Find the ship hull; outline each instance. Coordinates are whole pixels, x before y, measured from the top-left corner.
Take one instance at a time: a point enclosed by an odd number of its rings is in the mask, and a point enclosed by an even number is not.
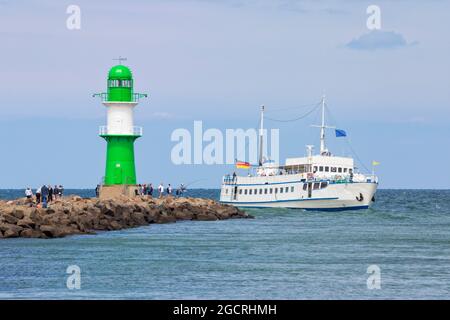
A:
[[[264,185],[263,188],[272,188],[272,194],[264,194],[260,195],[258,190],[256,194],[241,194],[229,196],[224,192],[224,187],[222,188],[221,199],[222,203],[244,208],[288,208],[308,210],[335,211],[368,209],[373,203],[377,187],[377,183],[370,182],[362,183],[351,183],[331,184],[321,190],[312,190],[310,193],[307,187],[304,191],[303,183],[295,184],[289,184],[288,188],[294,187],[293,192],[283,193],[273,193],[275,186],[271,185]],[[247,187],[248,189],[259,190],[257,186]],[[238,190],[247,186],[237,186]],[[283,185],[277,188],[286,188]]]

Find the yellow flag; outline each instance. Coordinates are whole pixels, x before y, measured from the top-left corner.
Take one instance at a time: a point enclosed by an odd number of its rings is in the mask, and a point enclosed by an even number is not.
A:
[[[376,161],[372,161],[372,166],[375,166],[380,165],[380,162]]]

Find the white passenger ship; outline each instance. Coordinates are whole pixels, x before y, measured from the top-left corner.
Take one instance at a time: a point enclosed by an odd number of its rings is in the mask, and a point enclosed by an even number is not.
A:
[[[346,210],[367,209],[375,200],[374,196],[378,185],[378,179],[374,173],[367,175],[357,172],[353,158],[337,156],[330,153],[325,145],[325,129],[332,128],[325,125],[325,98],[322,97],[322,119],[320,127],[320,154],[313,155],[313,145],[308,145],[305,157],[286,159],[285,165],[277,165],[269,161],[265,161],[262,154],[263,142],[264,106],[261,111],[261,126],[259,134],[259,164],[253,168],[254,174],[246,176],[228,175],[224,176],[221,189],[220,202],[240,207],[270,207],[293,208],[308,210]]]

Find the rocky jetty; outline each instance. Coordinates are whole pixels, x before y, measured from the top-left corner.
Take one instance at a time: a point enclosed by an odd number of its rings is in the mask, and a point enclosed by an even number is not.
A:
[[[181,198],[167,197],[160,199],[145,197],[138,197],[130,198],[124,197],[108,200],[100,200],[96,198],[86,199],[76,196],[72,196],[54,201],[46,208],[37,207],[31,200],[25,198],[12,201],[0,201],[0,238],[24,237],[33,238],[54,238],[77,234],[89,234],[98,231],[118,230],[146,225],[154,223],[164,223],[175,222],[179,220],[187,220],[210,221],[234,218],[253,218],[236,207],[221,204],[213,200],[197,198]]]

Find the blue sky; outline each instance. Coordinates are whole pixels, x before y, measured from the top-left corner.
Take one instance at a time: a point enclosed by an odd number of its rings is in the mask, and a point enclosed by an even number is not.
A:
[[[193,120],[202,120],[206,128],[251,128],[257,126],[259,105],[264,104],[269,111],[317,102],[325,89],[333,117],[348,133],[354,148],[367,167],[374,158],[382,163],[377,169],[383,188],[450,188],[450,90],[450,41],[446,33],[450,28],[449,1],[277,1],[273,0],[187,1],[131,1],[111,3],[107,1],[16,1],[1,0],[0,5],[1,76],[0,129],[1,166],[0,188],[19,188],[47,183],[61,183],[68,187],[92,187],[101,179],[104,170],[105,142],[97,136],[98,127],[106,122],[104,108],[98,100],[91,97],[91,93],[106,91],[106,73],[119,55],[127,57],[135,77],[136,91],[149,93],[151,97],[137,106],[135,123],[144,126],[145,135],[135,143],[138,177],[141,182],[187,183],[198,180],[192,187],[217,187],[223,174],[234,169],[229,166],[174,166],[170,159],[171,148],[170,133],[177,128],[193,129]],[[269,126],[279,128],[281,157],[303,155],[305,143],[318,145],[318,133],[308,125],[316,120],[312,117],[296,123],[283,124],[267,122]],[[381,7],[382,30],[370,32],[366,26],[366,8],[373,3]],[[71,3],[81,7],[81,30],[68,30],[66,9]],[[330,140],[332,151],[338,154],[348,152],[343,142]],[[278,114],[279,118],[295,117],[295,111],[290,114]]]

